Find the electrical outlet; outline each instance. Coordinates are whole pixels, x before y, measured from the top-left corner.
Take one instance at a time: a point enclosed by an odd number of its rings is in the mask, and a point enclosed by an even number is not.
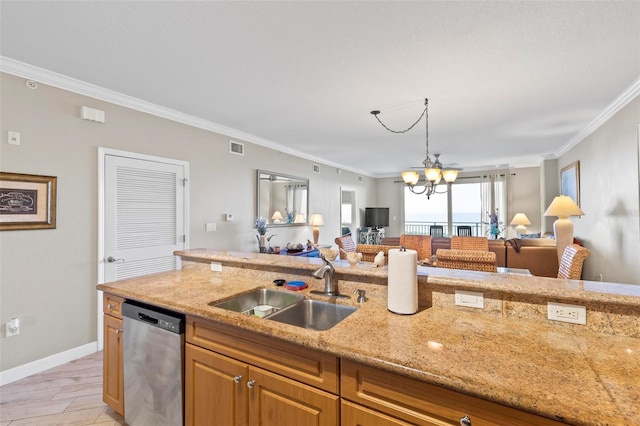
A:
[[[205,228],[206,232],[212,232],[216,231],[216,223],[206,223],[206,224]]]
[[[477,292],[462,290],[455,290],[455,305],[460,306],[483,309],[484,307],[484,300],[482,292]]]
[[[220,272],[222,272],[222,264],[218,262],[211,262],[211,271]]]
[[[11,320],[6,323],[6,337],[10,337],[16,335],[18,335],[20,331],[19,326],[19,319],[17,318],[12,318]]]
[[[586,325],[586,309],[584,306],[567,304],[555,302],[548,302],[548,319],[558,321]]]

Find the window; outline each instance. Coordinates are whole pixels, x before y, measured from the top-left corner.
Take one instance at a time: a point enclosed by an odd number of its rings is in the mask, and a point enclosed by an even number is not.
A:
[[[501,231],[505,226],[505,215],[507,211],[507,174],[495,174],[482,176],[462,178],[451,186],[451,190],[444,194],[436,194],[427,199],[425,195],[413,194],[408,187],[404,187],[404,234],[411,234],[430,235],[430,225],[443,225],[445,230],[445,235],[457,235],[457,226],[471,226],[472,236],[489,236],[489,215],[494,212],[498,215]]]

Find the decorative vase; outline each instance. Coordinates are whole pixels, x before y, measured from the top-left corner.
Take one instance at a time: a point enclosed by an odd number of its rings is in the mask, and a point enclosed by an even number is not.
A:
[[[260,235],[259,238],[259,252],[262,253],[266,253],[266,239],[265,235]]]

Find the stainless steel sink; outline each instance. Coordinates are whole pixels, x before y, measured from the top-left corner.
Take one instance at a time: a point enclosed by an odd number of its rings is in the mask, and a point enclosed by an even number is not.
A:
[[[220,308],[242,313],[249,315],[254,315],[254,307],[261,305],[268,305],[273,307],[273,311],[277,312],[282,309],[303,300],[303,296],[295,293],[266,289],[259,289],[252,292],[237,296],[222,302],[211,302],[209,305]]]
[[[330,303],[309,299],[305,299],[301,301],[269,316],[268,319],[296,326],[319,331],[328,330],[337,324],[356,310],[357,308],[349,306]]]

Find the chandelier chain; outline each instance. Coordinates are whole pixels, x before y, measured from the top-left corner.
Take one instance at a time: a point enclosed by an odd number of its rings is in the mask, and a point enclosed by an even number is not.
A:
[[[372,111],[371,114],[373,114],[376,119],[384,128],[390,132],[394,133],[399,134],[405,133],[409,131],[418,124],[423,117],[428,113],[428,99],[425,99],[425,108],[421,114],[415,122],[409,127],[403,130],[394,130],[385,125],[378,117],[380,111]],[[427,133],[428,131],[428,116],[427,118]]]

